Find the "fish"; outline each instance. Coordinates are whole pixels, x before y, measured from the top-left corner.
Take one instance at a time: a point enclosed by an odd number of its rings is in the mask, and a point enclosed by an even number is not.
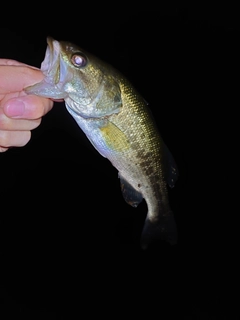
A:
[[[147,212],[139,240],[142,249],[146,249],[154,242],[159,240],[172,245],[178,244],[178,236],[176,220],[169,203],[168,188],[174,186],[178,177],[178,168],[172,155],[161,136],[149,105],[143,97],[125,75],[118,70],[112,65],[106,62],[72,42],[55,40],[51,37],[47,37],[47,48],[40,68],[44,75],[44,80],[24,89],[26,93],[58,100],[63,98],[65,107],[100,155],[108,159],[117,170],[123,197],[130,206],[137,207],[144,200],[147,205]]]

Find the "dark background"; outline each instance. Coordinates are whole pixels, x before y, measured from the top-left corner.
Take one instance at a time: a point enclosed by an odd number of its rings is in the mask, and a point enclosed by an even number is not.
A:
[[[55,103],[54,108],[44,117],[40,126],[32,132],[32,139],[25,147],[12,149],[0,155],[1,175],[0,179],[1,267],[1,291],[3,320],[9,317],[29,319],[67,319],[84,316],[86,312],[92,317],[143,316],[166,319],[181,316],[185,319],[237,319],[239,315],[238,256],[239,252],[238,219],[238,207],[235,202],[238,163],[236,159],[237,151],[237,88],[239,52],[239,18],[235,8],[210,6],[173,5],[131,10],[124,7],[92,12],[89,4],[71,3],[69,8],[49,11],[31,8],[24,15],[16,8],[8,23],[1,24],[0,58],[9,58],[40,67],[46,48],[46,37],[50,34],[54,39],[72,41],[113,65],[127,76],[148,102],[163,138],[176,160],[179,171],[179,180],[169,193],[170,203],[176,218],[179,234],[179,243],[172,247],[163,242],[154,243],[145,253],[140,250],[138,243],[147,208],[144,202],[137,208],[132,208],[123,200],[116,169],[94,149],[61,103]]]

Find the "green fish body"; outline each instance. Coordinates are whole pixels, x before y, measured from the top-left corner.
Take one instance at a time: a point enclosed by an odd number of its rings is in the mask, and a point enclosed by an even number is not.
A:
[[[116,69],[75,45],[67,42],[61,42],[48,38],[48,45],[41,69],[45,76],[43,81],[25,89],[26,93],[57,99],[64,99],[67,110],[72,116],[86,135],[89,140],[102,156],[107,158],[118,171],[123,195],[128,204],[136,207],[144,198],[147,204],[148,210],[141,238],[142,248],[146,248],[154,240],[160,238],[172,244],[177,243],[177,230],[175,220],[169,205],[167,185],[174,187],[178,174],[176,164],[170,152],[162,140],[146,102],[129,81]]]

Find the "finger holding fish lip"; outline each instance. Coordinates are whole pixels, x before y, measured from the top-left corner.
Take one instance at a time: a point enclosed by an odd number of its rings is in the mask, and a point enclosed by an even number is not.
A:
[[[42,81],[44,77],[43,72],[39,69],[20,62],[15,60],[7,59],[0,59],[0,140],[0,152],[3,152],[14,146],[23,146],[27,144],[31,136],[31,131],[40,125],[42,117],[52,109],[55,100],[42,97],[38,97],[35,95],[27,95],[23,88],[33,85]]]
[[[39,69],[36,67],[27,65],[27,64],[20,62],[16,60],[8,59],[0,59],[0,65],[2,66],[6,65],[4,66],[22,66],[31,67],[33,69]]]
[[[41,81],[44,77],[43,73],[38,69],[23,64],[15,65],[16,64],[9,65],[3,64],[2,66],[0,62],[1,67],[0,70],[0,95],[5,95],[9,93],[9,92],[13,93],[14,92],[20,92],[22,91],[24,87],[35,84]]]

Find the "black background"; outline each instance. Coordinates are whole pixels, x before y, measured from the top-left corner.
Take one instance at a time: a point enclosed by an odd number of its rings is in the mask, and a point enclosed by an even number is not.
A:
[[[239,315],[238,257],[239,249],[238,224],[238,207],[235,202],[238,163],[237,158],[237,97],[239,25],[236,8],[209,6],[172,5],[132,10],[122,7],[110,8],[108,12],[90,8],[93,4],[72,3],[65,7],[50,11],[35,7],[23,14],[15,8],[15,16],[1,26],[0,57],[14,59],[40,67],[46,48],[46,37],[50,35],[55,39],[72,41],[113,65],[127,76],[148,102],[163,138],[176,160],[179,171],[179,180],[169,194],[170,202],[176,218],[179,234],[179,243],[173,247],[161,242],[153,244],[147,251],[142,252],[137,244],[147,210],[144,202],[137,208],[132,208],[123,200],[116,169],[94,149],[61,103],[55,103],[54,108],[44,117],[40,126],[32,132],[32,139],[25,147],[12,149],[0,155],[1,175],[0,179],[1,267],[1,287],[3,318],[14,317],[29,319],[69,319],[73,317],[92,317],[143,316],[166,319],[181,316],[185,319],[216,319],[221,316],[227,319],[236,319]]]

